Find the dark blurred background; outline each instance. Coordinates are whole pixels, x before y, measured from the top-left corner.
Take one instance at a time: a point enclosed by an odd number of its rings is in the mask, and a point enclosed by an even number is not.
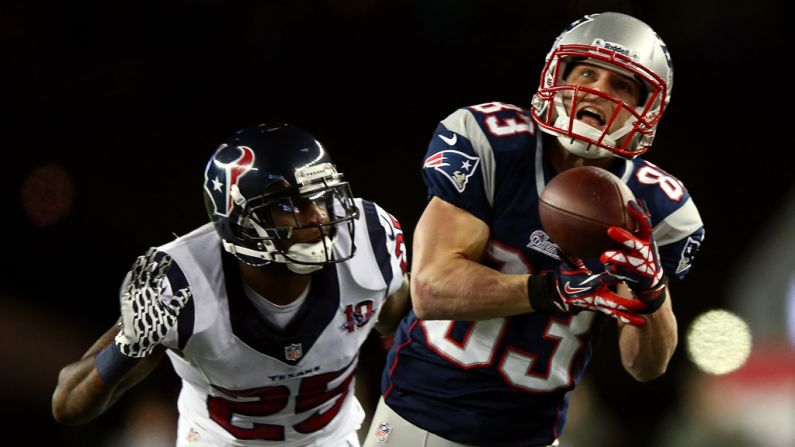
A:
[[[586,13],[610,10],[628,13],[648,22],[668,44],[675,65],[674,95],[648,159],[680,178],[691,192],[707,226],[707,239],[688,280],[672,288],[681,332],[700,311],[725,305],[731,275],[742,275],[742,261],[792,188],[791,142],[786,138],[792,116],[788,97],[784,14],[775,2],[674,1],[498,1],[291,1],[225,2],[210,0],[143,2],[105,1],[48,3],[5,0],[0,5],[0,73],[3,115],[0,125],[7,164],[0,179],[5,233],[0,268],[0,377],[2,424],[30,445],[146,445],[130,438],[128,427],[174,417],[177,381],[168,363],[98,420],[79,429],[60,426],[50,416],[49,401],[60,367],[78,358],[118,318],[117,286],[134,257],[206,222],[201,190],[203,167],[215,147],[236,129],[268,121],[288,121],[308,129],[324,143],[351,182],[355,194],[377,202],[400,219],[409,239],[426,200],[419,167],[436,122],[459,107],[495,100],[528,106],[546,53],[556,36],[568,23]],[[637,384],[621,369],[613,336],[607,336],[600,346],[583,385],[596,420],[589,437],[569,445],[654,445],[668,416],[683,404],[682,380],[693,370],[680,348],[666,377],[647,384]],[[382,359],[372,345],[365,352],[362,370],[378,374]],[[15,430],[23,422],[38,429],[34,432]]]

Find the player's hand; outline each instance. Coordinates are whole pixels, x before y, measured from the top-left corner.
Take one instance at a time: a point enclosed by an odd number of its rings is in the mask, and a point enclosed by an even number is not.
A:
[[[646,312],[652,312],[658,308],[664,300],[666,287],[663,281],[663,270],[660,260],[658,249],[653,237],[649,210],[635,201],[629,201],[628,210],[638,224],[637,236],[620,227],[610,227],[607,235],[625,247],[621,250],[609,250],[600,255],[600,260],[611,274],[624,280],[637,297],[648,304]]]
[[[645,325],[645,319],[636,314],[647,307],[644,302],[637,300],[624,298],[609,290],[610,286],[620,283],[621,279],[615,277],[606,272],[595,273],[588,268],[583,261],[577,258],[569,258],[567,262],[563,262],[555,273],[556,287],[560,299],[553,300],[553,305],[561,311],[575,313],[580,310],[599,311],[617,320],[637,326]]]
[[[139,256],[125,278],[120,293],[121,315],[121,329],[115,338],[115,342],[124,355],[135,358],[147,357],[161,341],[168,331],[176,322],[179,313],[191,296],[189,289],[183,289],[170,296],[163,296],[165,274],[172,261],[170,256],[152,248],[143,256]]]

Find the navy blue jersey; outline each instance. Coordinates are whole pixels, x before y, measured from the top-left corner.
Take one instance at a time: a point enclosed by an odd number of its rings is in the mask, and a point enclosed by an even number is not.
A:
[[[413,312],[401,323],[384,372],[382,388],[386,403],[408,421],[447,439],[465,444],[497,446],[528,446],[550,444],[560,435],[566,420],[569,393],[581,378],[604,322],[609,321],[604,315],[585,311],[575,315],[560,313],[530,313],[512,317],[478,321],[426,321],[417,319]],[[537,131],[526,110],[507,104],[495,102],[459,109],[441,122],[432,137],[422,170],[429,197],[436,196],[476,216],[488,225],[490,234],[485,263],[505,273],[538,273],[556,268],[559,263],[555,246],[541,228],[538,210],[538,196],[554,174],[543,150],[541,133]],[[617,162],[610,170],[627,184],[637,199],[645,201],[652,215],[653,230],[667,276],[681,279],[687,274],[704,235],[702,221],[688,192],[679,180],[642,158]]]

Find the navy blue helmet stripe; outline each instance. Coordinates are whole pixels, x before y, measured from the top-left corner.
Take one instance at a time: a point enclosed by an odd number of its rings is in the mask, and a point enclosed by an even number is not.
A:
[[[372,248],[386,285],[388,287],[393,278],[393,273],[390,260],[390,255],[387,249],[386,239],[387,235],[385,230],[380,221],[380,217],[373,203],[363,200],[362,202]]]

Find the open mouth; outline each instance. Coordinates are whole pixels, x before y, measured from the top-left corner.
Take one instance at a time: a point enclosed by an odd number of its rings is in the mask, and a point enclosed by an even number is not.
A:
[[[585,107],[578,111],[575,118],[591,126],[596,128],[601,129],[605,126],[606,122],[605,118],[602,112],[592,107]]]

